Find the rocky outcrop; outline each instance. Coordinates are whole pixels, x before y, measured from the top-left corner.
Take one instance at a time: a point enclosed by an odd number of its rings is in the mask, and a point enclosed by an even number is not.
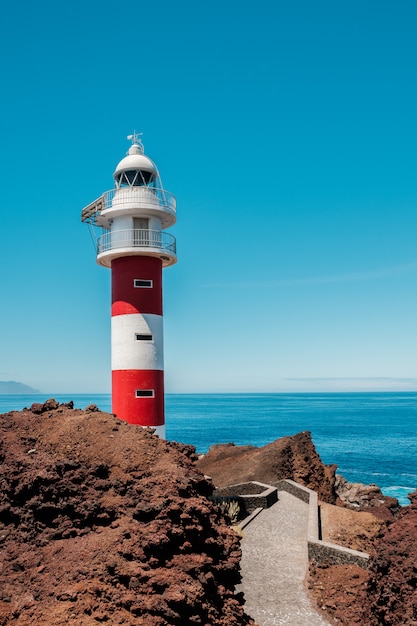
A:
[[[399,626],[417,624],[417,491],[409,496],[411,503],[410,507],[403,508],[398,516],[388,527],[384,529],[376,543],[372,557],[367,587],[367,597],[364,614],[364,622],[370,625]]]
[[[337,465],[324,465],[314,446],[310,432],[306,431],[295,435],[278,439],[264,447],[244,446],[236,446],[232,443],[212,446],[206,455],[200,457],[197,465],[207,475],[211,477],[216,487],[221,487],[255,480],[275,486],[280,479],[290,479],[317,492],[319,500],[326,503],[335,504],[359,511],[367,511],[372,509],[372,513],[380,519],[385,521],[390,520],[400,509],[396,498],[384,496],[378,486],[355,483],[350,483],[342,476],[336,474]]]
[[[337,504],[344,506],[353,510],[362,511],[372,510],[372,514],[383,520],[390,520],[400,509],[397,499],[383,494],[378,486],[374,484],[368,485],[360,483],[350,483],[342,476],[336,474],[335,487],[338,498]]]
[[[222,487],[238,483],[248,482],[253,480],[273,485],[282,479],[291,479],[317,492],[319,499],[332,504],[336,502],[337,495],[334,487],[336,465],[327,466],[323,464],[312,441],[310,432],[303,432],[292,436],[280,438],[265,446],[259,448],[252,446],[236,446],[232,444],[222,444],[211,447],[208,453],[199,459],[197,466],[207,475],[211,477],[216,487]]]
[[[150,432],[122,422],[92,406],[84,412],[51,400],[23,411],[4,414],[0,418],[0,539],[2,550],[0,574],[0,625],[15,623],[24,626],[43,624],[89,626],[97,623],[156,626],[175,625],[240,626],[254,623],[243,611],[241,596],[234,596],[234,585],[240,581],[239,569],[240,551],[238,536],[226,524],[218,508],[208,500],[212,486],[195,466],[195,453],[192,447],[162,441]]]

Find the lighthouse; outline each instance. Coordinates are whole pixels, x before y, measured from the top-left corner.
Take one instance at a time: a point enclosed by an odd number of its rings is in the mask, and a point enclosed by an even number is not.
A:
[[[131,144],[126,156],[119,162],[113,174],[114,188],[105,192],[96,200],[83,209],[81,219],[90,226],[95,240],[97,264],[111,269],[111,357],[112,379],[112,412],[125,421],[144,427],[153,427],[161,438],[165,438],[164,397],[163,328],[162,269],[177,263],[175,236],[165,231],[176,222],[176,201],[174,196],[163,189],[158,170],[154,162],[145,154],[140,135],[136,133],[127,137]]]

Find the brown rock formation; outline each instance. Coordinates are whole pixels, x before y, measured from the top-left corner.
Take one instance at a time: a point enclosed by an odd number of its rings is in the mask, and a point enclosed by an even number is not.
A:
[[[334,504],[337,496],[334,487],[336,465],[327,466],[323,464],[312,441],[310,432],[303,432],[292,436],[284,437],[260,448],[252,446],[235,446],[234,444],[218,445],[211,447],[208,453],[199,459],[197,466],[207,475],[211,477],[216,487],[220,487],[255,480],[273,485],[281,479],[291,479],[317,492],[322,501]]]
[[[368,485],[360,483],[350,483],[342,476],[336,474],[335,487],[338,497],[337,504],[358,511],[367,511],[372,510],[372,514],[383,520],[387,521],[392,520],[393,515],[397,513],[400,508],[397,499],[383,494],[378,486],[374,484]]]
[[[194,448],[161,441],[150,432],[124,423],[92,406],[85,412],[51,401],[28,410],[5,414],[0,417],[0,538],[2,553],[0,572],[0,625],[15,623],[24,626],[44,624],[88,626],[99,623],[153,626],[177,625],[232,626],[254,624],[242,609],[242,599],[232,592],[239,579],[240,550],[238,537],[225,523],[217,508],[207,498],[213,488],[196,468]]]
[[[379,534],[373,541],[363,533],[361,548],[371,553],[369,571],[353,565],[339,565],[313,564],[310,573],[309,588],[319,607],[333,623],[345,626],[359,625],[374,626],[415,626],[417,622],[417,491],[412,495],[412,504],[408,507],[404,507],[391,523],[382,525]],[[352,538],[355,527],[359,533],[358,518],[351,517],[349,534]],[[362,517],[370,513],[355,513],[349,511],[350,515]],[[345,527],[347,523],[346,517],[344,523]]]
[[[371,564],[368,585],[367,601],[365,611],[365,623],[372,625],[400,626],[417,624],[417,491],[410,496],[411,506],[402,509],[399,515],[382,533],[376,544]]]

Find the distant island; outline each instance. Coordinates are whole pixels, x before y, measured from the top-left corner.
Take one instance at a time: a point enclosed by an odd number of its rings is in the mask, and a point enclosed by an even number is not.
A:
[[[20,382],[12,381],[0,381],[0,395],[13,394],[36,394],[40,393],[40,391]]]

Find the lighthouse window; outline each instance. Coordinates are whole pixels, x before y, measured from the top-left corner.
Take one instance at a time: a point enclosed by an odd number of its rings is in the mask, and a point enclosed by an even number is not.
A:
[[[116,177],[117,182],[119,187],[134,186],[143,186],[151,184],[153,181],[153,172],[144,171],[140,170],[128,170],[123,172]]]
[[[154,397],[154,390],[152,389],[139,389],[141,390],[136,390],[136,398],[147,397]]]
[[[134,279],[134,287],[137,288],[152,288],[153,286],[153,282],[152,280],[142,279]]]
[[[153,337],[152,338],[152,334],[140,334],[136,333],[135,336],[136,340],[139,341],[151,341]]]

